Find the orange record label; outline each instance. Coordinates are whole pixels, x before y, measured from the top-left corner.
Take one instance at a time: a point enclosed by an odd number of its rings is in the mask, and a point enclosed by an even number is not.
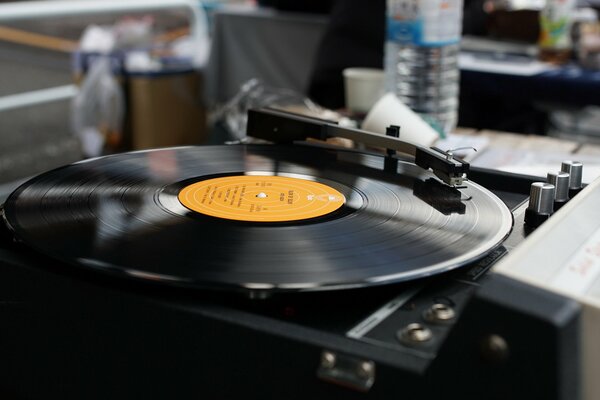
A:
[[[345,196],[333,188],[321,183],[304,179],[281,176],[242,175],[215,178],[197,182],[183,188],[178,195],[179,201],[187,208],[200,213],[216,217],[233,220],[260,222],[279,222],[303,220],[322,216],[330,213],[340,208],[345,202]]]

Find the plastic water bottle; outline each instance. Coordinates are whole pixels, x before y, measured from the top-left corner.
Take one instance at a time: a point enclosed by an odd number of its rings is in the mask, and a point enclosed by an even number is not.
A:
[[[387,33],[384,62],[386,91],[394,93],[403,102],[422,117],[441,133],[448,133],[456,127],[458,116],[459,75],[458,58],[462,25],[462,0],[387,0]]]
[[[546,0],[545,7],[541,10],[539,18],[540,25],[539,52],[539,56],[540,60],[557,64],[564,64],[570,60],[572,47],[571,38],[572,15],[576,4],[576,0]]]

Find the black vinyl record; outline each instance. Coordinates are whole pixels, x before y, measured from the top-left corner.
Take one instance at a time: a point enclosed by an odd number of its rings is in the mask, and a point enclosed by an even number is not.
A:
[[[172,148],[121,154],[84,161],[42,174],[21,186],[6,201],[4,209],[5,222],[19,241],[44,254],[76,267],[173,285],[247,291],[297,291],[354,288],[409,280],[443,272],[466,264],[487,254],[507,236],[512,226],[512,215],[505,205],[487,190],[469,181],[460,189],[450,188],[414,164],[398,162],[397,173],[384,172],[384,156],[306,146],[236,145]],[[196,186],[199,206],[218,200],[226,207],[235,207],[249,218],[195,210],[181,199],[183,191]],[[260,201],[268,201],[304,211],[301,217],[254,219],[255,215],[264,214]],[[269,185],[279,179],[292,186],[307,183],[309,190],[325,190],[324,194],[307,194],[295,188],[286,191]],[[218,185],[229,180],[247,182],[225,189]],[[321,211],[313,206],[317,199],[332,206]]]

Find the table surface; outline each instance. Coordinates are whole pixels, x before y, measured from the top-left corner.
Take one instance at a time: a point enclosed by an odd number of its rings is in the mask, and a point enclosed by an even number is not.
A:
[[[439,142],[438,146],[445,150],[452,148],[467,146],[475,147],[479,151],[465,152],[465,158],[473,166],[500,170],[528,175],[539,176],[541,180],[545,180],[547,172],[559,172],[562,161],[569,160],[581,161],[584,165],[583,181],[587,184],[600,175],[600,145],[578,141],[577,138],[571,139],[564,139],[545,136],[516,134],[512,133],[485,130],[477,131],[470,129],[458,129],[454,134],[450,135],[448,140]]]

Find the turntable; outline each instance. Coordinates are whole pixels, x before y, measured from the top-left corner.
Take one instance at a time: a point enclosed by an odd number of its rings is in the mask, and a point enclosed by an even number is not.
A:
[[[236,398],[401,398],[574,399],[580,394],[579,305],[570,298],[488,270],[518,250],[532,226],[522,223],[526,213],[539,224],[546,214],[527,201],[533,178],[473,169],[447,152],[415,146],[398,140],[398,128],[391,127],[387,137],[339,127],[331,123],[272,110],[256,110],[249,113],[248,134],[276,144],[168,148],[115,155],[83,161],[39,175],[17,188],[4,203],[1,266],[0,394],[10,398]],[[304,140],[332,137],[343,136],[386,151],[382,152],[343,149]],[[586,188],[573,202],[599,191]],[[569,203],[560,214],[576,208]]]

